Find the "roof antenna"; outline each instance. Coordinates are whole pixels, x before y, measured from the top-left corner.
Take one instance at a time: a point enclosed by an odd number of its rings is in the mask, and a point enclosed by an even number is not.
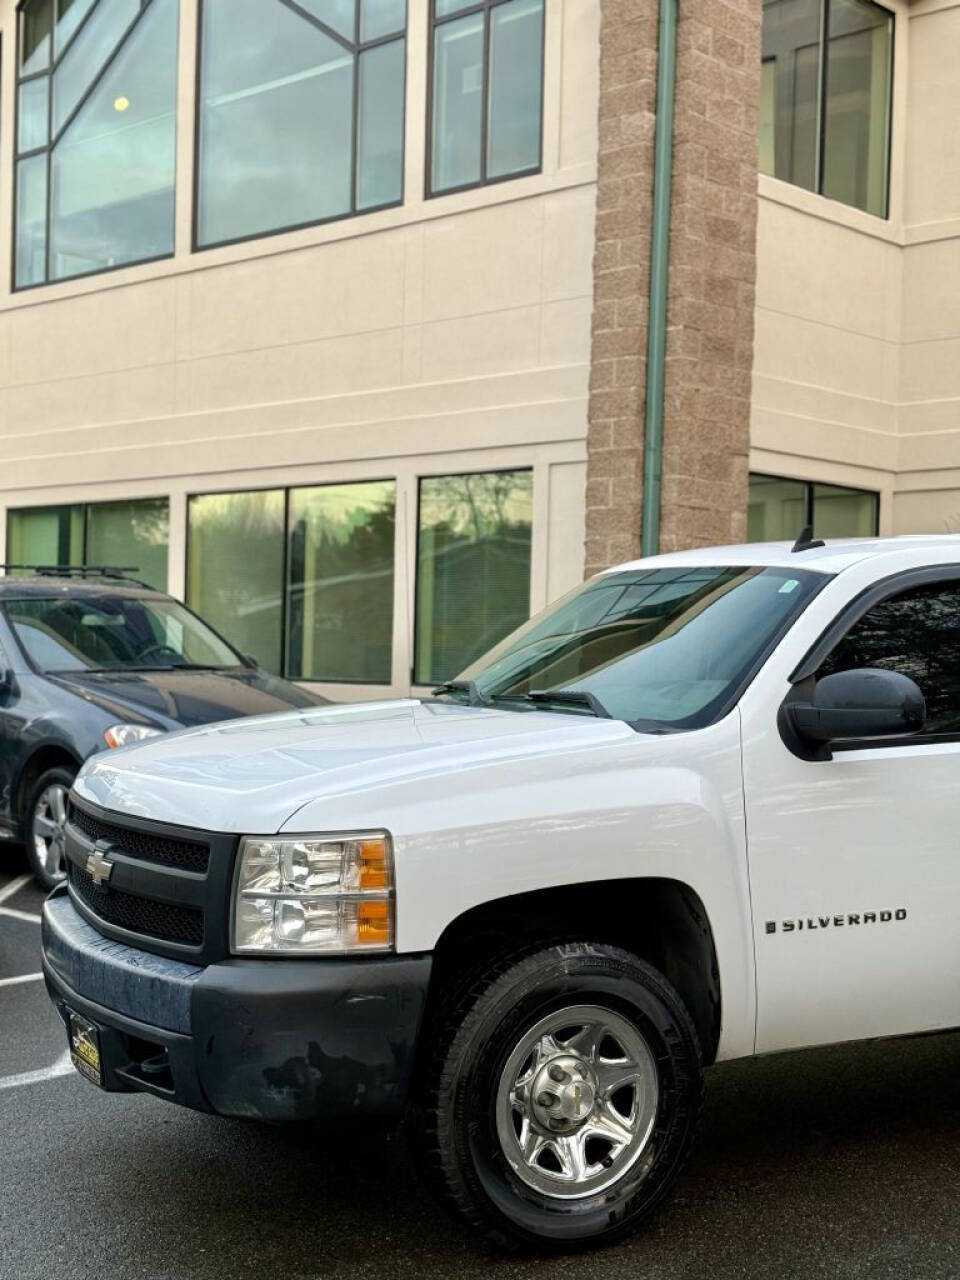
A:
[[[825,541],[813,538],[813,526],[808,524],[803,528],[791,549],[791,554],[825,546]]]

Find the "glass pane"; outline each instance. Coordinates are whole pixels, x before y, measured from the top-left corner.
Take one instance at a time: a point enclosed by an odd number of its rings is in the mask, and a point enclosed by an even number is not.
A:
[[[36,79],[24,82],[20,87],[18,110],[18,151],[23,152],[46,146],[48,140],[49,76],[43,76]]]
[[[284,553],[284,495],[282,489],[269,491],[203,495],[190,499],[188,510],[188,604],[244,654],[252,654],[268,672],[281,673],[282,589]]]
[[[463,9],[471,7],[479,1],[477,0],[436,0],[436,17],[442,17],[457,12]]]
[[[435,55],[433,99],[432,190],[437,192],[478,182],[481,177],[483,99],[484,15],[476,14],[463,19],[441,25],[435,29]]]
[[[763,60],[773,68],[764,74],[772,77],[773,114],[771,129],[774,142],[773,176],[814,191],[817,184],[817,158],[821,0],[768,0],[763,9]]]
[[[540,167],[541,137],[543,38],[543,0],[511,0],[491,11],[492,21],[490,57],[490,76],[488,177],[500,177]]]
[[[41,154],[19,163],[17,169],[16,282],[19,287],[43,282],[46,278],[47,155]]]
[[[760,172],[771,175],[775,174],[775,60],[769,59],[762,62],[760,100],[758,116],[758,167]]]
[[[295,0],[298,4],[343,37],[353,43],[356,37],[356,0]]]
[[[361,41],[367,41],[377,39],[390,34],[404,32],[406,27],[406,0],[361,0]]]
[[[270,21],[264,22],[264,0],[207,0],[204,6],[202,117],[199,189],[199,242],[208,245],[343,215],[350,211],[351,193],[354,56],[278,0],[270,0]]]
[[[957,732],[960,727],[960,589],[954,584],[932,584],[905,592],[872,608],[853,628],[828,657],[817,673],[818,678],[841,671],[871,667],[898,671],[914,680],[924,694],[927,705],[927,733]]]
[[[178,0],[154,0],[54,149],[52,171],[52,278],[59,279],[172,253],[174,246]]]
[[[53,112],[53,131],[55,136],[88,89],[140,10],[140,0],[110,0],[109,3],[100,4],[58,67],[53,78],[54,107]]]
[[[82,21],[91,8],[95,0],[58,0],[58,16],[54,36],[54,46],[55,56],[59,56]]]
[[[857,0],[834,0],[830,3],[823,194],[884,218],[887,213],[887,187],[893,17],[877,6]]]
[[[22,51],[21,74],[27,75],[41,70],[48,66],[50,61],[50,38],[53,16],[52,0],[33,0],[23,8],[22,19]]]
[[[83,505],[73,505],[17,510],[9,512],[8,521],[6,558],[8,563],[32,566],[75,566],[83,563]]]
[[[877,532],[878,497],[875,493],[863,492],[835,486],[814,485],[814,535],[819,538],[854,537],[874,537]]]
[[[88,507],[86,564],[116,567],[137,571],[132,575],[162,591],[167,591],[167,568],[169,533],[169,505],[167,499],[149,499],[122,502],[93,504]]]
[[[806,482],[755,475],[751,475],[749,482],[748,521],[747,542],[782,541],[795,541],[807,522],[807,486]]]
[[[391,682],[395,543],[395,485],[393,481],[330,486],[290,491],[289,630],[287,674],[290,678],[387,684]]]
[[[363,209],[401,200],[403,192],[404,104],[405,40],[399,40],[367,51],[359,56],[359,71],[357,208]]]
[[[529,617],[533,483],[530,471],[424,478],[420,484],[417,582],[415,683],[428,684],[453,678]]]

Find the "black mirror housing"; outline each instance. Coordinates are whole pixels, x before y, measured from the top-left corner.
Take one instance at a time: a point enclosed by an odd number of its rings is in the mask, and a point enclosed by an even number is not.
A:
[[[907,736],[920,732],[926,720],[925,696],[913,680],[898,672],[874,668],[862,668],[828,675],[816,682],[810,697],[786,703],[784,710],[791,729],[803,741],[814,744],[825,744],[841,740],[859,740]]]

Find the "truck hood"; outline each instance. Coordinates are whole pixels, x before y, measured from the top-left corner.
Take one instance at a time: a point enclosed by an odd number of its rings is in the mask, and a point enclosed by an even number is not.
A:
[[[88,760],[75,782],[77,795],[114,812],[195,828],[233,833],[271,834],[288,824],[296,831],[295,813],[312,802],[412,780],[443,779],[469,769],[605,746],[636,736],[623,722],[548,711],[510,711],[430,701],[407,700],[320,708],[189,730]]]

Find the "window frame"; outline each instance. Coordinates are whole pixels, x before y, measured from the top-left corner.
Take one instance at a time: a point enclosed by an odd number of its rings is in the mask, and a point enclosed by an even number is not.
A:
[[[79,566],[61,562],[51,567],[76,568],[86,568],[89,555],[89,514],[91,507],[104,506],[112,506],[124,503],[154,502],[166,504],[168,520],[167,561],[167,584],[162,588],[147,587],[150,590],[159,591],[163,594],[168,594],[170,570],[170,536],[169,521],[172,505],[169,493],[153,495],[138,495],[134,497],[114,499],[108,498],[90,501],[51,503],[7,508],[5,530],[6,546],[10,546],[12,520],[16,515],[33,512],[54,511],[65,511],[75,507],[80,507],[82,512],[82,558]],[[113,568],[120,568],[123,566],[106,566]],[[138,565],[136,572],[141,571]]]
[[[546,25],[549,0],[543,1],[541,21],[540,107],[540,132],[537,164],[521,171],[493,177],[487,176],[489,132],[491,19],[492,11],[511,0],[477,0],[450,14],[437,15],[437,0],[429,0],[428,20],[429,28],[427,67],[426,136],[424,178],[424,199],[431,200],[537,175],[543,172],[546,63]],[[433,189],[434,113],[434,96],[436,45],[436,34],[439,27],[478,14],[483,14],[485,18],[482,81],[480,178],[476,181],[437,190]]]
[[[802,484],[805,488],[804,523],[814,529],[815,537],[814,514],[816,491],[818,486],[847,490],[852,494],[861,494],[875,499],[874,529],[870,536],[879,537],[881,491],[862,487],[839,484],[824,480],[810,480],[790,475],[781,475],[751,470],[748,474],[748,505],[749,503],[749,484],[753,479]],[[748,542],[744,545],[754,545]]]
[[[788,677],[791,687],[781,706],[781,710],[797,697],[800,686],[816,677],[824,662],[871,609],[916,587],[960,585],[960,563],[946,563],[902,570],[875,581],[847,602],[814,642]],[[914,735],[830,744],[830,752],[873,751],[895,747],[923,746],[933,743],[960,742],[960,731],[950,733],[936,733],[924,732]],[[799,752],[787,741],[786,745],[795,756]]]
[[[404,206],[406,196],[406,133],[409,74],[410,0],[405,1],[405,23],[403,31],[365,41],[361,40],[362,0],[356,0],[354,42],[349,41],[294,0],[276,0],[349,52],[353,58],[350,207],[346,212],[207,243],[199,242],[201,189],[204,50],[204,19],[208,0],[197,0],[197,23],[194,80],[193,163],[193,185],[191,207],[191,253],[202,253],[353,219]],[[359,134],[358,130],[361,56],[364,52],[399,41],[403,41],[403,116],[401,132],[400,171],[401,175],[400,194],[397,199],[361,209],[357,209],[357,189]]]
[[[50,61],[44,69],[26,76],[20,74],[23,56],[24,12],[32,0],[19,0],[16,9],[16,73],[14,85],[12,207],[10,282],[12,293],[22,293],[173,259],[176,254],[176,210],[174,226],[174,247],[168,252],[56,278],[51,277],[52,229],[52,168],[55,143],[61,138],[98,87],[149,7],[152,0],[139,0],[138,12],[65,120],[54,140],[53,133],[53,77],[62,60],[67,56],[103,0],[95,0],[58,54],[54,52],[58,0],[53,0],[53,22],[50,35]],[[22,284],[17,284],[19,168],[22,161],[45,156],[46,184],[45,195],[45,280]],[[23,84],[44,79],[48,80],[47,109],[47,140],[46,145],[19,152],[20,91]],[[182,5],[178,12],[178,23],[183,20]],[[179,67],[177,73],[179,107]],[[176,188],[177,167],[174,172]]]
[[[417,670],[419,627],[419,606],[421,520],[424,482],[450,477],[463,477],[522,473],[528,473],[531,478],[531,530],[528,615],[533,607],[533,585],[532,580],[533,558],[533,541],[536,517],[535,498],[536,468],[532,465],[505,466],[424,473],[416,476],[416,498],[413,528],[413,558],[410,566],[413,584],[409,684],[411,689],[431,689],[437,687],[437,681],[416,681]]]
[[[890,41],[888,57],[888,72],[889,86],[886,103],[887,123],[884,156],[883,212],[878,214],[828,195],[823,190],[824,186],[828,96],[829,90],[829,57],[831,0],[820,0],[820,28],[818,45],[817,109],[814,186],[810,193],[883,221],[891,221],[891,199],[898,16],[897,11],[876,0],[858,0],[863,4],[884,14],[890,22]],[[803,190],[809,189],[791,180],[760,170],[762,174]],[[774,120],[776,116],[776,86],[774,92]],[[767,61],[761,54],[761,62]],[[774,169],[776,157],[774,148]]]

